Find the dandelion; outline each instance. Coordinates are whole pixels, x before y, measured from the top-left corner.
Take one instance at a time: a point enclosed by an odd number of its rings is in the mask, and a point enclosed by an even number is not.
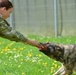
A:
[[[25,75],[24,71],[23,73],[22,71],[22,75]]]
[[[41,53],[40,55],[39,53],[38,57],[42,57]]]
[[[18,65],[18,68],[22,67],[20,66],[22,65]]]
[[[20,53],[19,52],[18,57],[23,55]]]
[[[42,64],[45,66],[47,66],[47,62],[46,62]]]
[[[56,63],[58,62],[54,60],[54,63]]]
[[[23,50],[25,48],[21,48],[18,50]]]
[[[25,45],[24,47],[20,48],[20,50],[24,50],[25,49]]]
[[[60,68],[60,66],[57,67]]]
[[[3,51],[1,51],[1,54],[3,54]]]
[[[9,48],[9,47],[6,46],[4,50],[7,51],[11,50]]]
[[[32,54],[30,53],[27,54],[29,55],[27,56],[32,57]]]
[[[51,69],[50,73],[53,73],[54,71],[54,67],[51,67],[50,71]]]
[[[23,60],[25,59],[21,59],[21,62],[25,61]]]
[[[12,59],[14,57],[11,56],[8,58]]]
[[[34,60],[33,58],[32,62],[36,62],[35,58]]]
[[[54,65],[52,66],[57,67],[57,64],[55,63],[52,64]]]
[[[18,50],[15,48],[13,48],[13,50]]]

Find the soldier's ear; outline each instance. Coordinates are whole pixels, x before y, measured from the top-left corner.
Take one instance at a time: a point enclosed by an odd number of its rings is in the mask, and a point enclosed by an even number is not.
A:
[[[2,10],[6,10],[6,7],[2,7]]]

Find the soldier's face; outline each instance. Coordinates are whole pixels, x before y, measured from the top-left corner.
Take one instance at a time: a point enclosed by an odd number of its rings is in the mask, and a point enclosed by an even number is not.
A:
[[[5,7],[2,9],[2,16],[4,19],[8,19],[6,18],[10,17],[11,11],[12,13],[13,8],[9,8],[7,11]]]

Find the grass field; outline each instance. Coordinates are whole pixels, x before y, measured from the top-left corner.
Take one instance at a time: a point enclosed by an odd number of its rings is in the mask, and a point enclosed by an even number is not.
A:
[[[54,60],[49,58],[40,52],[39,52],[37,48],[27,45],[25,45],[21,43],[12,42],[8,40],[1,38],[0,39],[0,75],[51,75],[60,67],[60,63]],[[40,42],[52,42],[66,44],[76,44],[76,37],[64,37],[66,38],[62,37],[55,38],[51,37],[46,37],[40,36],[30,35],[32,36],[27,36],[31,39],[35,39],[39,41]],[[74,74],[76,75],[76,73]]]

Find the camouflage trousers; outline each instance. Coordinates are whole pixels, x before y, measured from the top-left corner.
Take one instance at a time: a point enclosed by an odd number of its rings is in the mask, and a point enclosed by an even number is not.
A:
[[[75,75],[73,74],[73,70],[76,71],[76,45],[61,45],[65,48],[64,49],[63,61],[60,60],[60,61],[62,64],[63,65],[59,68],[60,69],[53,74],[54,75],[73,75],[71,74]]]

